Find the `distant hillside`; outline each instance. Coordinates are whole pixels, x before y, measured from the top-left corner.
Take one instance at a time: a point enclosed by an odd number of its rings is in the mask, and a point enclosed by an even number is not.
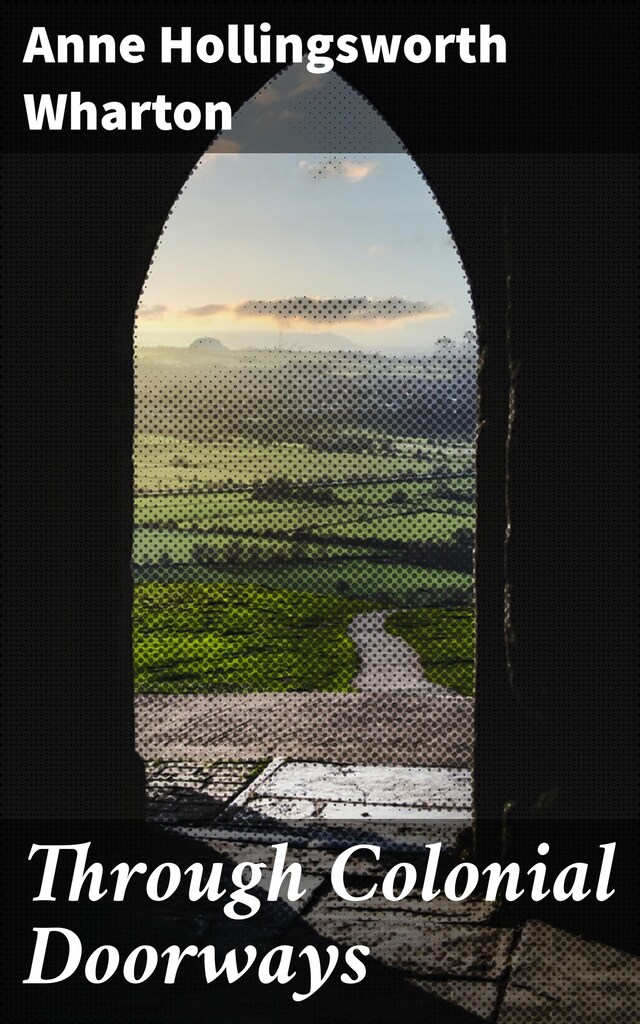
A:
[[[225,345],[232,349],[277,349],[297,351],[347,351],[361,348],[342,335],[331,332],[299,332],[282,330],[282,332],[276,331],[246,331],[222,332],[218,335]]]
[[[227,348],[140,348],[137,353],[138,428],[146,432],[204,441],[215,441],[239,435],[265,442],[297,441],[315,446],[366,444],[366,435],[389,435],[432,438],[473,438],[476,425],[476,344],[443,346],[440,351],[421,358],[393,357],[368,352],[248,350],[231,350]]]
[[[218,351],[225,347],[219,339],[211,337],[201,337],[194,340],[189,347],[191,349]]]

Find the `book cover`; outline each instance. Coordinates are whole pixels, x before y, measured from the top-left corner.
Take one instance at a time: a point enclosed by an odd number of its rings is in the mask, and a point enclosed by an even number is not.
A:
[[[3,670],[6,846],[5,1017],[11,1021],[342,1021],[632,1022],[636,1011],[637,611],[636,597],[637,179],[632,130],[633,6],[626,3],[355,4],[29,4],[4,9]]]

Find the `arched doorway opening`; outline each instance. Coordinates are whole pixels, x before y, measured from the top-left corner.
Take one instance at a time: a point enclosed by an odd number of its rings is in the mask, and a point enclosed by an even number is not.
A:
[[[474,671],[473,544],[475,517],[476,343],[469,287],[449,231],[430,189],[388,126],[365,100],[333,73],[319,78],[293,67],[268,84],[238,115],[234,132],[213,145],[196,167],[165,226],[139,305],[136,344],[136,511],[133,565],[136,586],[134,629],[139,749],[151,764],[149,780],[157,814],[179,814],[183,801],[193,810],[193,787],[213,797],[200,802],[204,818],[233,801],[275,818],[359,814],[399,817],[470,817]],[[222,765],[219,798],[213,780]]]

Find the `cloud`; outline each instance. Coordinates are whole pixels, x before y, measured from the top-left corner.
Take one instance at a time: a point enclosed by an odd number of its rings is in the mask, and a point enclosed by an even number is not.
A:
[[[213,142],[208,150],[206,151],[201,159],[201,163],[213,163],[221,157],[233,158],[237,158],[242,149],[239,142],[231,139],[220,137]]]
[[[407,300],[396,296],[380,299],[362,296],[353,298],[297,296],[285,299],[247,300],[232,307],[234,316],[244,319],[265,319],[274,320],[279,324],[292,323],[313,326],[324,325],[328,322],[355,325],[374,329],[386,326],[391,322],[396,322],[451,316],[451,309],[440,303]]]
[[[198,318],[215,316],[221,313],[229,313],[234,308],[226,304],[220,304],[212,303],[201,306],[188,308],[180,311],[181,316]]]
[[[143,304],[138,307],[137,316],[139,319],[158,320],[163,319],[166,314],[170,312],[170,307],[162,304],[147,305]]]
[[[323,85],[321,80],[322,76],[311,74],[306,70],[306,65],[302,63],[291,66],[283,72],[275,77],[254,95],[251,102],[262,108],[268,107],[287,102],[294,98],[319,88]]]
[[[316,180],[321,179],[337,178],[352,183],[360,182],[372,174],[378,166],[376,162],[370,161],[357,161],[339,157],[334,157],[320,162],[312,163],[302,159],[297,166],[299,170]]]
[[[353,298],[294,296],[289,298],[267,299],[250,299],[230,304],[212,303],[181,309],[174,309],[165,305],[140,306],[137,318],[145,320],[201,321],[223,316],[230,320],[252,324],[258,321],[280,328],[299,326],[310,328],[326,328],[327,323],[349,325],[376,330],[393,323],[449,317],[453,311],[442,303],[419,300],[409,300],[395,296],[387,298],[374,298],[363,296]]]

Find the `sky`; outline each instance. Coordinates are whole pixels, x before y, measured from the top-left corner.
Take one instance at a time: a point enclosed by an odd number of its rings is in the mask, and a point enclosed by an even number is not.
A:
[[[287,335],[331,331],[355,347],[401,354],[428,351],[439,336],[458,339],[474,325],[466,278],[446,223],[421,173],[375,110],[336,75],[312,76],[302,68],[291,68],[263,90],[235,116],[233,132],[224,134],[201,159],[176,201],[158,245],[140,301],[136,331],[137,345],[188,345],[196,337],[215,336],[231,347],[287,345]],[[342,115],[338,134],[331,119],[337,108]],[[344,152],[345,139],[358,144],[358,152]],[[255,151],[277,145],[280,152]],[[381,151],[369,153],[363,143]],[[310,150],[321,142],[323,151]]]

